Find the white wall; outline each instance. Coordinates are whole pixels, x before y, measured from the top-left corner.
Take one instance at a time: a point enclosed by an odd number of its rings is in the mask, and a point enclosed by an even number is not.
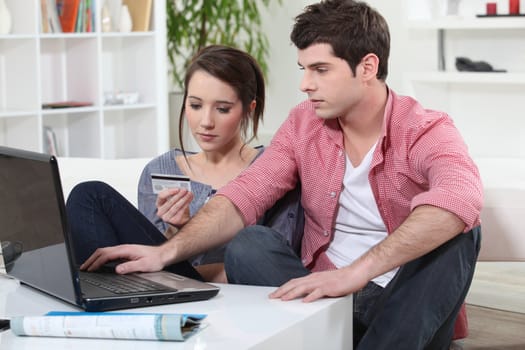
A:
[[[299,89],[299,85],[301,72],[298,68],[296,50],[289,38],[293,23],[293,19],[311,1],[301,0],[295,0],[291,1],[284,1],[281,7],[274,3],[267,13],[266,10],[262,15],[263,29],[267,34],[270,44],[270,53],[268,62],[269,72],[267,84],[267,92],[266,107],[263,126],[259,128],[259,139],[262,144],[267,144],[272,135],[286,118],[290,109],[304,98],[304,94]]]

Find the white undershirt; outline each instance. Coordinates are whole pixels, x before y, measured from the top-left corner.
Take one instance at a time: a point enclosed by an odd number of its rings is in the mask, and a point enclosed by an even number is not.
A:
[[[334,238],[327,250],[327,255],[333,264],[338,268],[347,266],[387,236],[386,228],[378,210],[368,178],[375,143],[364,158],[360,165],[354,168],[348,157],[346,159],[346,168],[343,183],[344,187],[339,199],[339,207],[336,219]],[[397,268],[393,270],[371,280],[384,288],[397,272]]]

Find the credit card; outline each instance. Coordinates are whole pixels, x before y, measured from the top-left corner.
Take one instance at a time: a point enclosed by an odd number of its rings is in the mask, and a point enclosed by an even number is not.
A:
[[[163,190],[167,188],[182,188],[191,191],[191,184],[190,180],[188,176],[180,175],[155,174],[154,174],[155,173],[151,174],[152,185],[152,189],[155,194],[157,194]]]

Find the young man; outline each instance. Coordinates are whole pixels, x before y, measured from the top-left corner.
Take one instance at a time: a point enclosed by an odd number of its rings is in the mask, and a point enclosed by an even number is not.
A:
[[[307,302],[327,296],[334,297],[354,293],[354,340],[358,349],[448,349],[453,335],[454,325],[471,282],[480,242],[479,217],[482,204],[482,187],[478,171],[452,121],[445,113],[426,110],[412,98],[396,95],[386,84],[390,38],[387,24],[381,15],[364,3],[348,0],[328,0],[307,7],[296,19],[291,38],[298,49],[298,64],[304,72],[301,88],[309,99],[293,109],[260,159],[216,195],[174,238],[159,247],[127,246],[98,249],[82,267],[93,270],[110,259],[123,258],[131,260],[116,267],[119,273],[160,270],[165,266],[231,240],[225,258],[228,282],[280,286],[270,297],[285,300],[303,297]],[[301,258],[297,257],[280,235],[265,227],[251,226],[278,199],[300,181],[305,219]]]

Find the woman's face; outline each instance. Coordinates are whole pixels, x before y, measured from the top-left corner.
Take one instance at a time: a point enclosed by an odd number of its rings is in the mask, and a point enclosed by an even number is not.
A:
[[[243,110],[241,101],[231,86],[207,73],[201,70],[195,72],[189,81],[187,97],[185,103],[185,114],[193,136],[203,151],[227,151],[232,148],[238,143],[241,142],[240,125],[243,115]]]

